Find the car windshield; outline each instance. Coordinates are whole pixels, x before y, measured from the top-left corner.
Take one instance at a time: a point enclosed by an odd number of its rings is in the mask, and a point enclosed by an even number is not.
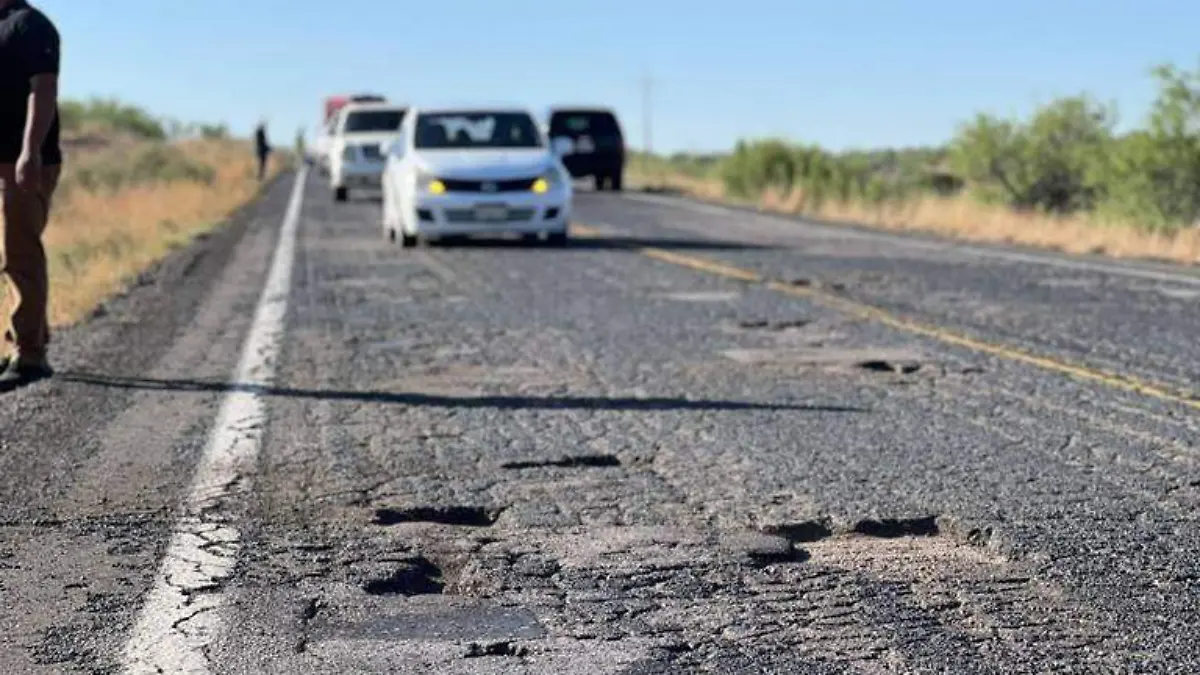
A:
[[[346,118],[343,131],[348,133],[363,132],[392,132],[398,130],[404,118],[404,110],[372,110],[370,111],[358,111],[349,113]]]
[[[420,149],[477,149],[500,148],[539,148],[543,146],[536,124],[529,115],[517,112],[448,112],[423,114],[417,119],[413,147]]]
[[[551,136],[608,135],[619,135],[619,129],[614,116],[608,113],[581,111],[563,111],[552,114],[550,122],[550,132]]]

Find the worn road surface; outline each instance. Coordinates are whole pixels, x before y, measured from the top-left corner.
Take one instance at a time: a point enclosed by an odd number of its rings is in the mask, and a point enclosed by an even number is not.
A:
[[[405,250],[382,241],[375,201],[336,204],[319,178],[284,176],[226,227],[174,256],[84,323],[55,337],[58,378],[0,398],[0,673],[392,673],[1200,673],[1200,399],[1200,275],[1178,268],[1076,259],[875,234],[644,195],[578,194],[578,234],[566,248],[479,243]]]

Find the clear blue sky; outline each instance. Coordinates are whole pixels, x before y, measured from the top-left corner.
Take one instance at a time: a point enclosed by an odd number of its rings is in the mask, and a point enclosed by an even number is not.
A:
[[[540,106],[557,101],[600,102],[617,108],[632,144],[642,145],[641,79],[654,75],[652,141],[656,150],[721,149],[743,136],[782,135],[836,148],[941,142],[975,112],[1021,113],[1054,96],[1085,91],[1119,103],[1122,116],[1138,122],[1154,92],[1147,69],[1164,60],[1190,68],[1200,63],[1200,1],[1180,0],[603,0],[599,2],[504,0],[32,0],[56,21],[63,35],[63,91],[66,96],[112,95],[185,120],[227,121],[236,132],[245,133],[260,116],[267,118],[275,143],[290,143],[298,127],[315,128],[323,95],[368,89],[406,100],[505,100]]]

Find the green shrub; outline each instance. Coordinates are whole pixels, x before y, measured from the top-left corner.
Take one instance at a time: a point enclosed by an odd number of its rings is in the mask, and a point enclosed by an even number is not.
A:
[[[948,146],[874,150],[834,153],[814,145],[789,142],[778,138],[739,140],[730,154],[677,154],[667,158],[639,156],[642,165],[668,169],[689,175],[718,178],[730,195],[753,199],[770,190],[802,192],[807,207],[818,207],[826,201],[861,202],[877,205],[927,195],[951,196],[965,192],[982,201],[1015,209],[1060,214],[1086,213],[1097,219],[1123,222],[1158,231],[1171,231],[1200,222],[1200,70],[1190,72],[1166,65],[1153,70],[1159,92],[1141,129],[1118,134],[1116,108],[1100,103],[1085,94],[1060,98],[1043,105],[1026,118],[1004,119],[982,113],[959,127]]]
[[[146,140],[164,140],[167,136],[167,131],[163,122],[137,106],[123,104],[115,100],[97,98],[86,102],[65,100],[60,103],[59,112],[62,128],[67,131],[74,131],[87,127],[94,127],[128,134]]]
[[[128,187],[159,182],[189,181],[211,184],[215,177],[213,168],[191,159],[180,149],[172,146],[155,144],[141,147],[131,154],[107,155],[73,169],[69,175],[68,188],[75,187],[91,191],[114,192]]]

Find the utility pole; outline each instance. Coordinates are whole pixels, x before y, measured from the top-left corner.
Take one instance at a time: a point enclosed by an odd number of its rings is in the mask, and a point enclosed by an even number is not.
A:
[[[644,168],[647,174],[651,164],[652,142],[652,115],[651,98],[653,87],[655,82],[652,76],[647,75],[643,78],[642,85],[643,129],[643,136]]]

